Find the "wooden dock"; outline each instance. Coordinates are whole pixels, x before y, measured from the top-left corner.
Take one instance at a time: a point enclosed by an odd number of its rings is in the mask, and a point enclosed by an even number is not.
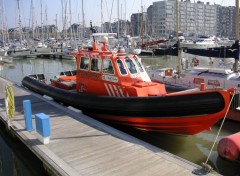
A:
[[[12,85],[15,97],[15,103],[16,111],[12,123],[11,132],[19,138],[44,164],[50,170],[57,175],[64,175],[73,176],[77,175],[112,176],[145,176],[176,175],[180,176],[193,175],[192,171],[201,167],[178,157],[138,139],[97,121],[87,116],[76,110],[73,110],[56,103],[48,98],[43,97],[15,85]],[[33,119],[33,128],[35,129],[35,118],[34,114],[40,113],[44,113],[50,116],[51,132],[51,136],[50,143],[43,145],[37,138],[37,134],[36,130],[30,132],[25,129],[25,124],[23,108],[23,100],[31,100]],[[4,85],[12,83],[0,78],[0,82],[2,86],[0,86],[0,118],[7,126],[7,121],[4,96]]]

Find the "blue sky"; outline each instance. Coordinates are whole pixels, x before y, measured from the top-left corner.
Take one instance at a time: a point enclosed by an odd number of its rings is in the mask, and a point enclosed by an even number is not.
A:
[[[42,1],[43,16],[43,23],[46,24],[46,16],[45,9],[47,9],[47,24],[55,24],[57,14],[57,22],[61,29],[62,25],[62,7],[61,2],[62,0],[33,0],[34,4],[35,23],[39,25],[41,24],[41,1]],[[159,0],[119,0],[119,13],[121,19],[125,19],[130,20],[130,14],[135,13],[141,12],[141,4],[145,10],[154,2]],[[101,0],[83,0],[84,8],[85,23],[88,27],[91,19],[94,25],[101,25]],[[0,0],[4,5],[4,15],[7,22],[7,28],[18,26],[18,15],[17,0]],[[116,21],[118,16],[117,9],[117,0],[102,0],[103,4],[103,21]],[[30,22],[31,6],[31,0],[20,0],[20,6],[21,20],[22,26],[29,26]],[[72,23],[76,22],[77,23],[82,22],[82,0],[71,0]],[[235,0],[201,0],[204,2],[210,2],[210,5],[214,3],[227,6],[235,4]],[[67,15],[69,21],[69,5],[67,5]],[[69,2],[69,0],[63,0],[65,1]],[[194,0],[190,1],[194,3]],[[111,8],[112,10],[112,16],[111,13]]]

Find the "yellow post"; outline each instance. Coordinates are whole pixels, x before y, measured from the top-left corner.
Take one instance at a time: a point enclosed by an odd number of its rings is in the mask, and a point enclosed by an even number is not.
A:
[[[6,85],[5,90],[6,91],[5,94],[5,98],[6,112],[8,119],[8,127],[12,126],[11,125],[11,122],[14,114],[15,112],[15,107],[14,96],[13,91],[11,85]]]

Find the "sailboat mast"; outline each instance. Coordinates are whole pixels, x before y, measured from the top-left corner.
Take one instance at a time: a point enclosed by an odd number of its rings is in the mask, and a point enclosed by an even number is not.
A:
[[[41,34],[42,42],[44,37],[42,36],[44,35],[43,32],[43,19],[42,15],[43,17],[42,6],[42,0],[41,1]]]
[[[238,72],[238,68],[239,64],[238,65],[239,57],[239,0],[235,0],[235,4],[236,8],[235,6],[236,10],[235,13],[236,17],[235,15],[236,21],[236,28],[235,26],[236,31],[234,32],[236,32],[235,36],[236,34],[235,42],[235,46],[237,50],[237,54],[234,55],[236,55],[235,57],[235,61],[233,65],[233,70],[234,72]]]
[[[119,21],[119,0],[117,2],[117,6],[118,20],[118,27],[117,32],[118,34],[117,35],[119,40],[119,35],[120,29],[119,31],[120,26]]]
[[[126,15],[126,7],[127,3],[126,5],[126,0],[125,0],[124,5],[125,3],[125,12],[124,19],[125,23],[124,28],[125,26],[124,34],[126,37],[127,33],[127,28]]]
[[[141,41],[142,39],[141,43],[143,46],[144,41],[143,43],[144,37],[144,29],[145,31],[144,26],[145,26],[144,23],[145,23],[144,18],[144,14],[143,9],[142,0],[141,1],[141,29],[140,27],[141,33]]]
[[[20,4],[19,0],[17,0],[18,9],[19,21],[19,30],[20,44],[22,41],[22,32],[21,21],[20,8]]]
[[[34,5],[33,0],[31,0],[31,4],[32,14],[32,37],[34,40],[35,36],[35,26],[34,22],[35,18],[34,13]]]
[[[58,18],[56,13],[55,26],[56,26],[55,29],[56,34],[54,35],[56,35],[56,39],[58,39],[58,25],[57,18]]]
[[[180,63],[179,52],[180,52],[182,51],[179,51],[180,45],[179,37],[178,32],[178,0],[176,0],[176,29],[175,27],[176,34],[176,38],[178,50],[177,52],[178,52],[176,60],[176,70],[178,74],[179,77],[180,75]]]
[[[1,31],[1,35],[3,41],[4,39],[4,31],[3,33],[4,29],[4,14],[3,7],[3,3],[4,2],[0,1],[1,5],[0,3],[0,20],[1,28],[0,26]]]
[[[45,14],[46,20],[45,18],[46,22],[45,21],[46,29],[46,34],[47,32],[46,37],[49,38],[49,31],[48,22],[48,18],[47,14],[48,16],[47,11],[47,4],[45,10]]]
[[[84,38],[84,34],[85,28],[84,30],[85,26],[85,22],[84,11],[84,7],[83,0],[82,1],[82,16],[83,20],[82,29],[82,38]]]
[[[176,33],[176,37],[177,41],[179,40],[178,31],[178,0],[176,0],[176,25],[175,29]]]
[[[69,12],[70,18],[69,18],[70,32],[70,40],[72,40],[73,34],[72,25],[71,27],[72,23],[72,19],[71,6],[71,0],[69,0]]]
[[[103,34],[103,11],[102,13],[103,7],[103,1],[101,0],[101,31]]]
[[[236,40],[239,40],[239,0],[236,0],[236,13],[235,11],[236,15]]]

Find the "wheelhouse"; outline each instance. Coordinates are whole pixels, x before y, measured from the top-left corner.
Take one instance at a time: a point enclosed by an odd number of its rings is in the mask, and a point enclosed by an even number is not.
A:
[[[139,94],[144,96],[149,95],[159,95],[159,91],[155,91],[151,88],[150,90],[149,87],[157,86],[156,83],[152,83],[140,60],[140,58],[136,55],[121,53],[112,53],[108,51],[88,50],[81,50],[77,56],[77,62],[76,89],[80,92],[88,93],[94,95],[116,96],[120,97],[135,96],[139,96]],[[146,87],[145,93],[141,92],[136,89]],[[167,93],[164,88],[160,95]]]

